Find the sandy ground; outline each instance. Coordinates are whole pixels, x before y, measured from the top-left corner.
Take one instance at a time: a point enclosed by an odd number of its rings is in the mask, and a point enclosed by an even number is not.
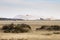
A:
[[[10,39],[15,40],[19,39],[24,40],[60,40],[60,34],[53,34],[53,32],[47,31],[31,31],[33,32],[25,33],[4,33],[0,32],[0,40],[3,39]],[[12,23],[17,24],[25,23],[30,25],[32,28],[32,30],[41,26],[42,25],[60,25],[60,21],[0,21],[0,29],[2,26],[3,25]],[[48,36],[48,34],[49,34],[49,35]]]
[[[24,33],[0,33],[0,39],[20,39],[33,40],[60,40],[60,34],[53,34],[52,32],[48,32],[44,31],[46,32],[42,31],[37,33],[36,32]],[[52,34],[50,35],[45,35],[47,34]]]

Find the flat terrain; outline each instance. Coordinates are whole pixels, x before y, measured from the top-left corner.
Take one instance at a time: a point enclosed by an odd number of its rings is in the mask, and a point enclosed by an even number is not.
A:
[[[60,21],[0,21],[0,29],[3,25],[12,23],[16,24],[20,24],[23,23],[28,24],[32,27],[32,31],[28,33],[4,33],[0,32],[0,40],[5,39],[18,40],[18,39],[21,40],[60,40],[60,34],[53,34],[53,31],[36,31],[35,29],[39,27],[41,27],[41,25],[60,25]]]
[[[41,26],[42,25],[60,25],[60,21],[0,21],[0,27],[2,27],[2,25],[14,23],[15,24],[19,24],[24,23],[29,25],[33,28],[31,29],[34,29]]]

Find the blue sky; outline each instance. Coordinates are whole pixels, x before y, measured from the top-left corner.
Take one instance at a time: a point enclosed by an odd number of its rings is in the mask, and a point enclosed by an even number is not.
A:
[[[60,19],[60,0],[0,0],[0,17],[6,17],[10,18],[11,16],[11,18],[17,15],[26,15],[27,14],[35,16],[39,18],[40,17],[47,18],[51,17],[52,19],[52,17],[58,19]]]

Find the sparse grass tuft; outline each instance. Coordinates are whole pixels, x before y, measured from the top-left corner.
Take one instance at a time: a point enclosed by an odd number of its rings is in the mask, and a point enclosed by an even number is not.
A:
[[[53,32],[53,34],[60,34],[60,32]]]

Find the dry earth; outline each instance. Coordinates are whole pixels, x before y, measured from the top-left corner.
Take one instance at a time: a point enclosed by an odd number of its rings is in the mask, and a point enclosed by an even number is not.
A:
[[[14,40],[60,40],[60,34],[53,34],[53,31],[36,31],[35,28],[40,27],[42,25],[60,25],[60,21],[0,21],[0,27],[1,29],[2,25],[13,23],[15,24],[19,24],[23,23],[28,24],[31,26],[33,31],[32,31],[28,33],[2,33],[0,29],[0,40],[7,40],[5,39]]]

